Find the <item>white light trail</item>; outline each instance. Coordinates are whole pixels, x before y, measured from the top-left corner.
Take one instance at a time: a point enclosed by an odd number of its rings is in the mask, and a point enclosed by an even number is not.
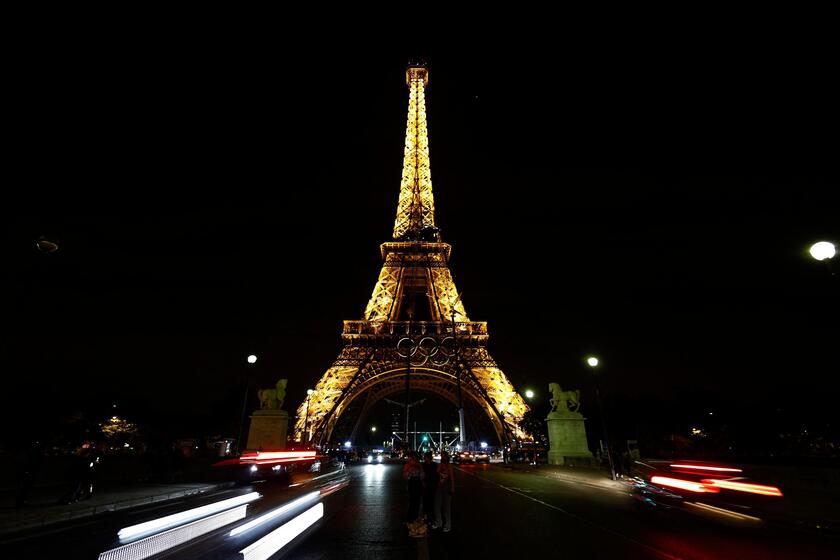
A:
[[[228,510],[169,530],[104,552],[99,555],[99,560],[141,560],[187,542],[202,535],[239,520],[244,519],[246,515],[247,503]]]
[[[233,507],[249,503],[260,498],[260,494],[256,492],[251,493],[220,501],[153,520],[121,529],[118,533],[119,540],[123,542],[162,531]]]
[[[245,560],[266,560],[317,521],[323,517],[323,504],[319,503],[241,551]]]
[[[760,522],[760,518],[740,513],[698,502],[686,502],[688,505],[696,507],[706,511],[741,520]]]
[[[235,528],[230,532],[229,536],[234,537],[270,520],[282,515],[302,505],[315,500],[319,497],[320,492],[314,491],[303,496],[269,512],[247,523]]]

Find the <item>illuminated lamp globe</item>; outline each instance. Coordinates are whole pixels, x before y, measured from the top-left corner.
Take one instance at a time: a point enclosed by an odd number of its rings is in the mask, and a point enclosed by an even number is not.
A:
[[[586,363],[591,367],[597,367],[600,363],[598,358],[593,356],[588,358],[587,357]]]
[[[311,389],[307,389],[307,395],[310,396],[315,392],[315,391]]]
[[[836,248],[832,243],[825,241],[821,241],[812,245],[809,250],[812,257],[817,260],[820,261],[833,258],[836,253]]]
[[[247,362],[250,364],[254,364],[257,360],[257,356],[252,354],[247,357]]]
[[[533,398],[534,397],[534,393],[531,389],[525,391],[525,397],[529,399]]]

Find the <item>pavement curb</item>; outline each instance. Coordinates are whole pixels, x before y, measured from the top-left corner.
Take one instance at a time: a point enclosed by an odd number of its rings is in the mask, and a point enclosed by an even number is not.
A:
[[[93,517],[106,513],[120,511],[142,506],[190,496],[209,493],[233,487],[235,482],[226,482],[195,488],[189,488],[137,498],[132,498],[115,502],[93,506],[87,508],[46,515],[35,521],[28,521],[23,523],[0,526],[0,535],[6,536],[33,529],[40,528],[64,522]]]

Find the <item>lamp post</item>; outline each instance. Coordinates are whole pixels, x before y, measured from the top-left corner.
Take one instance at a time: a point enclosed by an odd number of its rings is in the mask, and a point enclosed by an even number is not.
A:
[[[600,364],[600,360],[594,356],[590,356],[586,358],[587,365],[593,370],[595,381],[595,388],[596,398],[602,422],[602,427],[606,449],[611,475],[613,480],[616,480],[616,473],[612,456],[609,440],[606,420],[603,407],[601,401],[599,386],[599,377],[596,371]]]
[[[245,388],[243,400],[243,405],[240,420],[239,430],[237,440],[237,452],[241,455],[243,450],[242,441],[242,436],[245,420],[249,387],[249,375],[246,368],[245,375]],[[246,362],[253,367],[257,360],[257,356],[253,354],[247,356]]]
[[[536,467],[537,462],[536,439],[537,441],[536,433],[531,437],[533,437],[532,447],[533,455],[533,463]],[[534,390],[528,389],[524,391],[524,395],[530,402],[535,396]]]
[[[305,424],[306,444],[308,447],[310,440],[308,425],[309,404],[311,396],[315,391],[311,389],[307,389],[306,409],[305,414]]]

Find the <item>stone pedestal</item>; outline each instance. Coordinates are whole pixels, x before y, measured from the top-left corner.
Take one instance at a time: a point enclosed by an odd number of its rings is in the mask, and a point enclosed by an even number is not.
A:
[[[257,410],[250,417],[250,426],[247,441],[246,451],[269,450],[283,450],[286,446],[286,440],[289,417],[287,412],[283,410]]]
[[[595,460],[588,447],[584,423],[585,419],[579,412],[551,412],[547,419],[549,442],[548,462],[553,465],[578,466],[595,466]]]

